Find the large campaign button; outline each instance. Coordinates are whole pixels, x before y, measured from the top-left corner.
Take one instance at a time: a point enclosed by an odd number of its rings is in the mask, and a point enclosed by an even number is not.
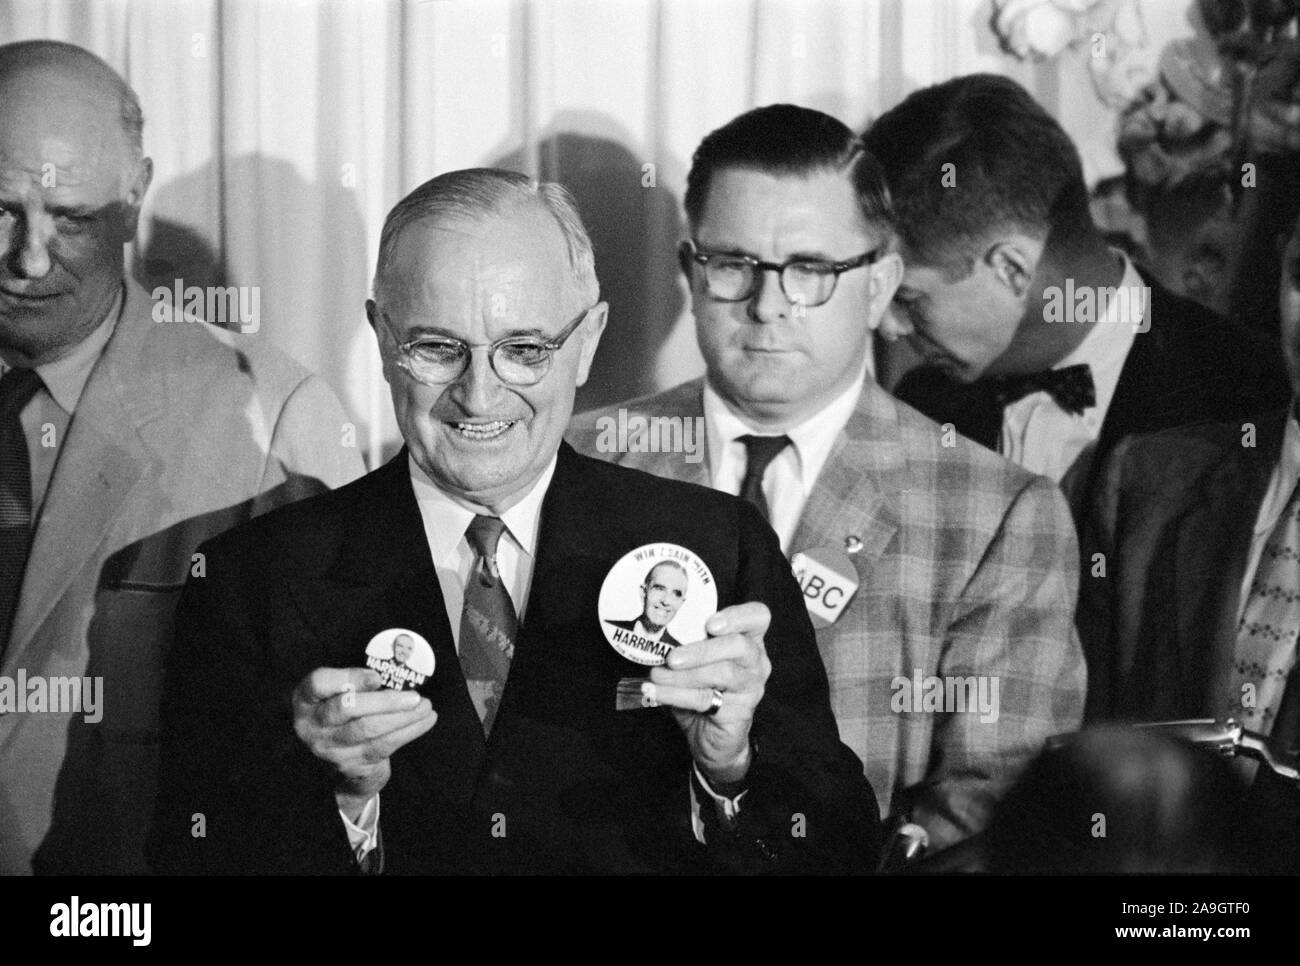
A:
[[[624,555],[611,569],[603,582],[597,605],[601,628],[608,642],[621,656],[637,664],[651,666],[663,664],[671,648],[703,639],[705,621],[717,611],[717,590],[713,575],[700,557],[686,548],[670,543],[656,543],[639,547]]]

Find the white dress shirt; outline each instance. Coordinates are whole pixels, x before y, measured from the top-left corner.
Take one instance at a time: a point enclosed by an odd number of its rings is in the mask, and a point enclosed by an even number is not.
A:
[[[1059,484],[1082,457],[1090,458],[1115,392],[1123,366],[1140,328],[1145,328],[1143,309],[1149,310],[1148,300],[1137,295],[1127,300],[1129,311],[1121,318],[1121,300],[1108,301],[1106,317],[1099,319],[1076,349],[1051,368],[1060,369],[1085,363],[1090,367],[1096,395],[1096,405],[1079,414],[1067,412],[1045,391],[1033,392],[1006,407],[1003,414],[999,451],[1010,460]],[[1125,265],[1119,287],[1142,289],[1145,285],[1132,262],[1118,251]],[[1076,325],[1068,319],[1054,324]],[[1074,306],[1066,305],[1067,314]]]
[[[27,443],[31,476],[32,522],[37,523],[52,478],[57,460],[80,398],[93,370],[115,329],[124,300],[120,292],[112,307],[100,324],[65,356],[57,361],[34,367],[43,384],[20,411],[19,418]],[[11,367],[0,360],[0,376],[8,372]]]
[[[409,456],[410,475],[455,642],[458,650],[465,586],[474,565],[475,554],[466,536],[466,531],[475,515],[496,516],[491,511],[458,499],[441,491]],[[499,515],[506,527],[496,550],[498,568],[521,625],[524,618],[531,582],[540,523],[541,506],[554,473],[556,462],[554,456],[536,482],[519,502]]]
[[[782,549],[788,554],[805,505],[839,435],[849,420],[861,395],[866,375],[865,369],[850,386],[815,415],[785,432],[792,444],[774,458],[764,474],[762,487],[770,512],[770,523],[780,538]],[[745,476],[747,449],[739,437],[750,434],[766,435],[733,411],[706,381],[703,398],[710,477],[712,488],[735,495],[739,494]]]

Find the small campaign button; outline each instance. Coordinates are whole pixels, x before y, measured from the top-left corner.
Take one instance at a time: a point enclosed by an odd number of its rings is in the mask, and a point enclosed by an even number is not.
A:
[[[366,648],[366,666],[379,672],[384,686],[396,690],[415,689],[434,673],[435,659],[433,651],[427,640],[417,633],[401,628],[392,628],[380,632],[371,639]]]
[[[832,546],[825,546],[795,553],[791,559],[792,568],[802,591],[811,620],[815,628],[829,627],[839,618],[858,589],[859,581],[857,573],[851,561],[843,552]]]
[[[597,606],[601,626],[607,640],[621,656],[639,665],[652,666],[663,664],[672,647],[706,638],[704,623],[717,611],[717,591],[713,575],[701,558],[686,548],[671,543],[656,543],[642,546],[624,555],[611,569],[603,582]]]

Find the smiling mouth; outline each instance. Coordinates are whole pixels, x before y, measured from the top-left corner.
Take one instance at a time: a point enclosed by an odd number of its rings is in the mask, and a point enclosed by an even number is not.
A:
[[[16,292],[4,287],[0,286],[0,293],[5,297],[15,301],[22,302],[36,303],[49,301],[57,297],[61,293],[39,294]]]
[[[517,420],[493,420],[493,421],[473,423],[469,422],[455,422],[449,423],[462,438],[475,441],[485,441],[499,437],[516,424]]]

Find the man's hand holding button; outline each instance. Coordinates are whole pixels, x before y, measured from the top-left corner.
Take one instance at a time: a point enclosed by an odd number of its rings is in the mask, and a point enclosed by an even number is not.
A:
[[[336,773],[336,800],[341,811],[355,822],[367,802],[385,786],[391,774],[389,759],[394,752],[431,729],[438,718],[429,701],[414,691],[393,690],[383,686],[380,674],[367,668],[318,668],[306,676],[296,687],[292,697],[295,732],[316,757],[332,765]]]
[[[709,618],[705,626],[708,638],[676,647],[668,655],[664,665],[651,668],[650,681],[642,687],[645,697],[656,704],[671,707],[688,740],[694,760],[705,778],[716,788],[741,783],[749,771],[751,755],[749,736],[756,708],[761,700],[771,668],[762,639],[770,623],[770,612],[764,603],[750,602],[722,609]]]

